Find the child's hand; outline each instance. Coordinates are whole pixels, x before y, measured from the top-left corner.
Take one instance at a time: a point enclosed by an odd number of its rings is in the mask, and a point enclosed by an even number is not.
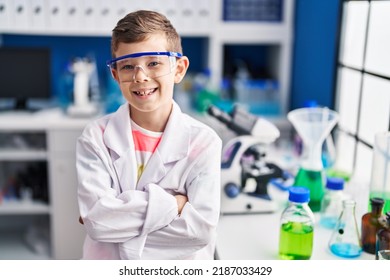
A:
[[[178,214],[180,215],[182,210],[184,206],[188,200],[187,196],[178,194],[179,195],[175,195],[176,201],[177,199],[178,209]]]

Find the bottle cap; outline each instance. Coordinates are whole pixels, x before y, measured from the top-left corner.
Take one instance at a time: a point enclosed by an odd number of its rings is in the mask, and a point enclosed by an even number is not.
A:
[[[335,177],[329,177],[327,178],[326,187],[327,189],[336,190],[343,190],[344,186],[344,179]]]
[[[289,201],[293,202],[302,203],[309,202],[310,198],[310,193],[309,189],[302,187],[295,186],[289,188]]]
[[[371,205],[380,206],[384,205],[384,199],[377,197],[374,197],[370,198],[370,201]]]
[[[303,107],[313,108],[318,107],[318,104],[316,100],[306,100],[304,101],[304,105]]]

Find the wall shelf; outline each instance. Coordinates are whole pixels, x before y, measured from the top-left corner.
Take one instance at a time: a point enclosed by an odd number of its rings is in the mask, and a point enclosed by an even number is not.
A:
[[[32,4],[25,1],[0,0],[5,9],[0,10],[0,34],[6,34],[56,36],[110,37],[112,29],[118,20],[124,16],[127,12],[140,9],[148,9],[157,11],[166,14],[182,37],[204,37],[209,38],[207,45],[207,57],[202,58],[206,61],[204,67],[211,70],[211,78],[214,88],[219,88],[223,79],[223,64],[224,60],[223,49],[226,44],[274,44],[281,50],[273,61],[273,68],[278,69],[276,78],[280,86],[278,92],[280,99],[280,115],[284,116],[287,112],[289,105],[290,73],[291,55],[293,32],[293,22],[294,0],[281,0],[274,3],[280,9],[281,21],[227,21],[223,20],[224,16],[224,0],[213,1],[205,0],[167,0],[163,2],[155,0],[131,1],[116,1],[114,6],[105,1],[88,0],[84,1],[58,1],[50,0],[44,5],[44,1],[37,1]],[[38,5],[43,5],[40,13],[35,12]],[[21,5],[26,5],[25,9],[17,9]],[[246,6],[246,1],[241,4]],[[273,4],[269,0],[267,4]]]
[[[3,161],[42,161],[47,159],[47,152],[43,150],[16,150],[10,149],[12,150],[4,149],[0,149],[0,160]]]
[[[39,201],[22,201],[14,200],[12,201],[4,201],[0,203],[0,215],[27,215],[46,214],[50,214],[50,206],[46,203]]]

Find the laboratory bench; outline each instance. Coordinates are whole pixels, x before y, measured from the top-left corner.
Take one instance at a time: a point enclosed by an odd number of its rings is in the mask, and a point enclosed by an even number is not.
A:
[[[277,211],[273,213],[259,214],[221,215],[218,226],[217,249],[217,258],[223,260],[278,260],[279,233],[280,219],[282,211]],[[333,231],[322,227],[318,224],[319,218],[319,214],[315,213],[316,222],[314,230],[314,236],[313,251],[311,260],[375,260],[375,256],[364,252],[358,257],[349,259],[336,256],[331,253],[328,248],[328,242]]]

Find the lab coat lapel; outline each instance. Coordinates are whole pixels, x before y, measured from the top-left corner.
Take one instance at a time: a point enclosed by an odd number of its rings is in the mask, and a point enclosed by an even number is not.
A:
[[[150,183],[158,183],[165,175],[167,173],[166,164],[182,159],[188,155],[190,140],[190,128],[183,118],[182,112],[177,104],[173,102],[173,109],[164,132],[160,143],[146,166],[144,171],[141,176],[138,184],[141,188]]]
[[[115,170],[119,180],[121,191],[134,190],[136,186],[137,178],[137,168],[134,145],[134,142],[132,138],[129,109],[129,105],[126,103],[119,108],[111,117],[106,127],[104,134],[104,140],[107,147],[114,152],[111,156]]]

